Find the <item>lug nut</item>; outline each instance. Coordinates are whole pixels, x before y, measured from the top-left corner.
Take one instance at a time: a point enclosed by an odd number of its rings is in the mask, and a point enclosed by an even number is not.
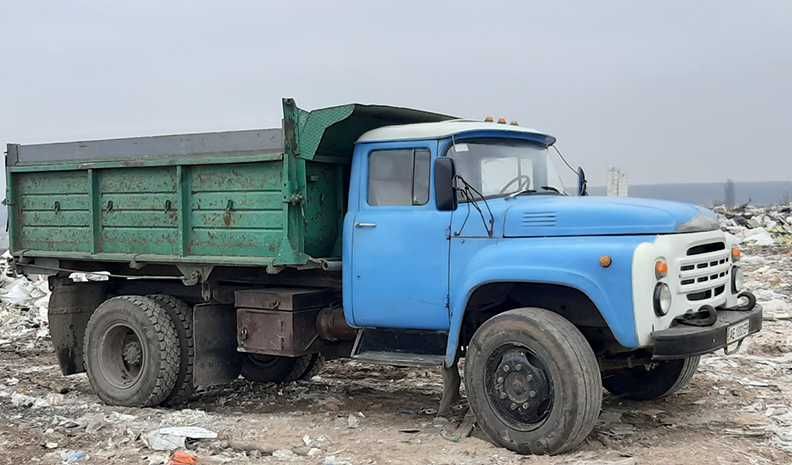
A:
[[[503,391],[500,395],[500,399],[505,399],[507,396],[508,395],[504,392]]]
[[[527,410],[528,408],[528,403],[524,403],[522,406],[523,409]]]
[[[500,384],[503,383],[504,380],[503,377],[498,377],[496,381],[496,383]]]
[[[529,392],[529,397],[533,398],[536,397],[536,392],[532,390],[532,391]]]
[[[503,370],[504,372],[508,372],[510,369],[509,365],[503,365]]]
[[[511,410],[515,410],[517,406],[517,404],[512,402],[510,406]]]
[[[533,379],[533,375],[532,374],[528,374],[527,376],[527,380],[530,381],[534,380]]]
[[[520,371],[522,367],[520,364],[516,364],[514,368],[516,372],[517,371]]]

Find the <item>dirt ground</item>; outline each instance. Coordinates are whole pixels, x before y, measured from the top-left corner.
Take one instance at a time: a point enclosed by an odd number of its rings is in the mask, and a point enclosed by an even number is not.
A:
[[[349,361],[332,361],[312,380],[284,386],[253,384],[240,380],[222,389],[206,393],[183,409],[141,409],[104,406],[92,393],[85,375],[61,376],[47,339],[36,330],[19,339],[0,338],[0,464],[42,463],[139,464],[168,463],[168,453],[149,450],[142,438],[148,432],[165,426],[200,426],[217,433],[219,438],[189,441],[186,448],[206,464],[451,464],[792,464],[792,289],[792,252],[780,249],[756,249],[745,261],[749,286],[763,291],[757,295],[770,306],[763,332],[746,344],[738,354],[726,356],[721,353],[705,357],[691,385],[673,397],[653,402],[628,402],[606,395],[599,423],[578,452],[556,457],[520,456],[491,445],[476,428],[471,436],[454,442],[452,433],[466,411],[464,401],[456,407],[457,417],[448,421],[434,417],[441,393],[441,373],[426,370],[385,367]]]

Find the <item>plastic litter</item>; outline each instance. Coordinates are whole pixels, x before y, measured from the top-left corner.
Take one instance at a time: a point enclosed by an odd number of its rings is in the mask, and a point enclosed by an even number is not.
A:
[[[189,426],[185,427],[166,427],[151,431],[147,433],[143,436],[143,440],[147,447],[153,450],[162,451],[171,451],[185,447],[185,441],[187,438],[194,439],[213,439],[217,438],[217,433],[201,427]]]
[[[78,450],[76,451],[65,451],[61,454],[62,460],[62,464],[66,465],[83,462],[90,458],[88,454],[83,451]]]
[[[195,456],[187,452],[183,451],[177,451],[172,454],[168,465],[197,465],[198,461]]]

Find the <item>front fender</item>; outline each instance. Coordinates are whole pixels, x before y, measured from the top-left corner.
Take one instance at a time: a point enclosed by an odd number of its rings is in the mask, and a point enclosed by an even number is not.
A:
[[[453,239],[450,296],[451,318],[446,356],[446,364],[450,366],[456,356],[460,333],[468,301],[476,289],[486,284],[501,282],[541,283],[567,286],[583,292],[594,304],[620,344],[628,348],[638,347],[633,307],[632,274],[632,257],[637,246],[643,242],[652,242],[656,236],[603,236],[599,237],[576,237],[501,239]],[[600,264],[600,257],[605,255],[612,257],[611,267],[603,268]]]

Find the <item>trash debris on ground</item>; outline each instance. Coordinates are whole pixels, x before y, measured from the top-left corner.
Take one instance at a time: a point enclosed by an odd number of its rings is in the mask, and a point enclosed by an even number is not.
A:
[[[198,465],[198,460],[194,455],[184,451],[176,451],[171,455],[170,460],[168,465]]]
[[[475,426],[476,419],[475,415],[471,409],[468,409],[462,421],[453,432],[442,431],[441,433],[442,437],[452,442],[458,442],[470,436]]]
[[[166,427],[151,431],[145,434],[142,439],[148,448],[159,451],[170,451],[184,448],[186,439],[213,439],[217,438],[217,433],[201,427],[191,426],[185,427]]]
[[[62,463],[63,465],[67,465],[79,463],[88,460],[90,457],[86,452],[80,450],[76,451],[65,451],[61,453]]]
[[[0,347],[11,346],[15,349],[34,349],[47,347],[43,344],[49,337],[47,325],[47,310],[50,293],[47,280],[43,277],[30,280],[23,276],[14,276],[9,269],[8,260],[11,256],[6,253],[0,259]]]
[[[347,419],[347,427],[351,429],[355,429],[359,427],[360,426],[360,422],[359,418],[355,415],[350,413]]]
[[[792,245],[792,205],[788,204],[764,207],[754,206],[746,204],[730,209],[723,206],[716,206],[713,210],[718,214],[721,225],[724,230],[734,235],[744,243],[759,246]]]

